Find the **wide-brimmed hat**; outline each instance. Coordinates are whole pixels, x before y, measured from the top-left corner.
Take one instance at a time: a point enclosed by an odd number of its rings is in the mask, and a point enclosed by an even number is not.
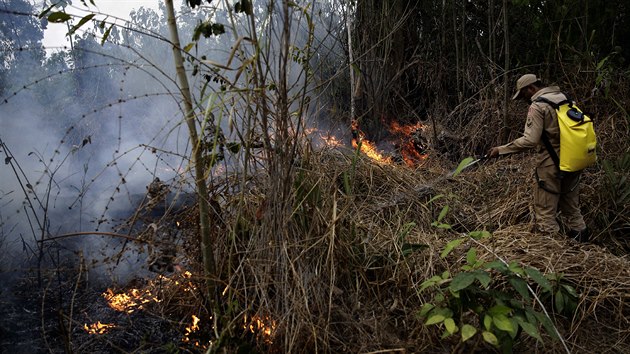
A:
[[[521,93],[521,90],[526,87],[539,81],[540,81],[535,74],[525,74],[518,79],[516,85],[516,92],[513,97],[512,99],[515,100],[519,98]]]

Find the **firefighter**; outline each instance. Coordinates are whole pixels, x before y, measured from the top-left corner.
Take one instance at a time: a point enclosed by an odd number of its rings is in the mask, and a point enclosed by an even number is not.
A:
[[[568,235],[574,239],[583,242],[588,242],[588,231],[580,210],[579,201],[579,186],[580,172],[560,172],[549,153],[542,143],[543,130],[545,131],[554,150],[558,153],[560,141],[559,128],[556,111],[550,105],[534,100],[543,95],[552,102],[558,102],[566,98],[557,86],[545,86],[535,74],[525,74],[518,79],[516,85],[516,92],[512,99],[516,100],[520,99],[530,104],[525,125],[523,136],[507,144],[491,148],[488,152],[488,156],[492,157],[536,148],[539,153],[539,161],[534,172],[536,183],[534,189],[534,210],[536,231],[551,234],[559,232],[560,228],[556,218],[558,211],[565,220],[565,224],[569,229]]]

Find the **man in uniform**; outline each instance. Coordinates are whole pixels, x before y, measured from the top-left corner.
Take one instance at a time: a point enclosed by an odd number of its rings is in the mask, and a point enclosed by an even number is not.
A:
[[[517,80],[516,91],[513,100],[522,99],[530,104],[525,125],[523,136],[505,145],[494,147],[488,151],[488,157],[496,157],[500,155],[524,151],[533,148],[537,148],[540,156],[538,164],[535,170],[536,182],[534,189],[534,208],[536,227],[537,231],[552,234],[560,231],[560,227],[556,219],[558,210],[565,219],[565,224],[569,229],[569,236],[579,241],[588,242],[588,232],[580,210],[579,201],[579,184],[580,172],[560,172],[546,148],[541,144],[543,131],[547,134],[548,139],[557,154],[559,153],[560,137],[557,115],[555,109],[543,102],[536,102],[536,99],[542,96],[555,103],[565,100],[566,97],[557,86],[546,87],[535,74],[525,74]]]

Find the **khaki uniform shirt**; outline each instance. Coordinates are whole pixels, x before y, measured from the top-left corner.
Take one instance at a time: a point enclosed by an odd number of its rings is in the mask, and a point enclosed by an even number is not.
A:
[[[539,163],[546,165],[553,163],[541,139],[543,130],[547,132],[551,144],[558,154],[560,139],[558,122],[555,109],[548,104],[543,102],[534,102],[538,97],[543,96],[553,102],[558,102],[567,99],[557,86],[542,88],[531,98],[532,102],[529,107],[526,121],[523,136],[505,145],[499,147],[499,153],[504,154],[520,152],[534,148],[541,154]]]

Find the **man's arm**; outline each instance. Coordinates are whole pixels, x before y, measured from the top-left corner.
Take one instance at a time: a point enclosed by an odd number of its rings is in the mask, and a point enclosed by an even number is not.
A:
[[[529,108],[524,130],[523,136],[522,136],[507,144],[491,148],[487,154],[491,157],[495,157],[499,155],[508,154],[518,152],[520,152],[534,148],[539,144],[543,130],[544,112],[539,103],[532,103]]]

